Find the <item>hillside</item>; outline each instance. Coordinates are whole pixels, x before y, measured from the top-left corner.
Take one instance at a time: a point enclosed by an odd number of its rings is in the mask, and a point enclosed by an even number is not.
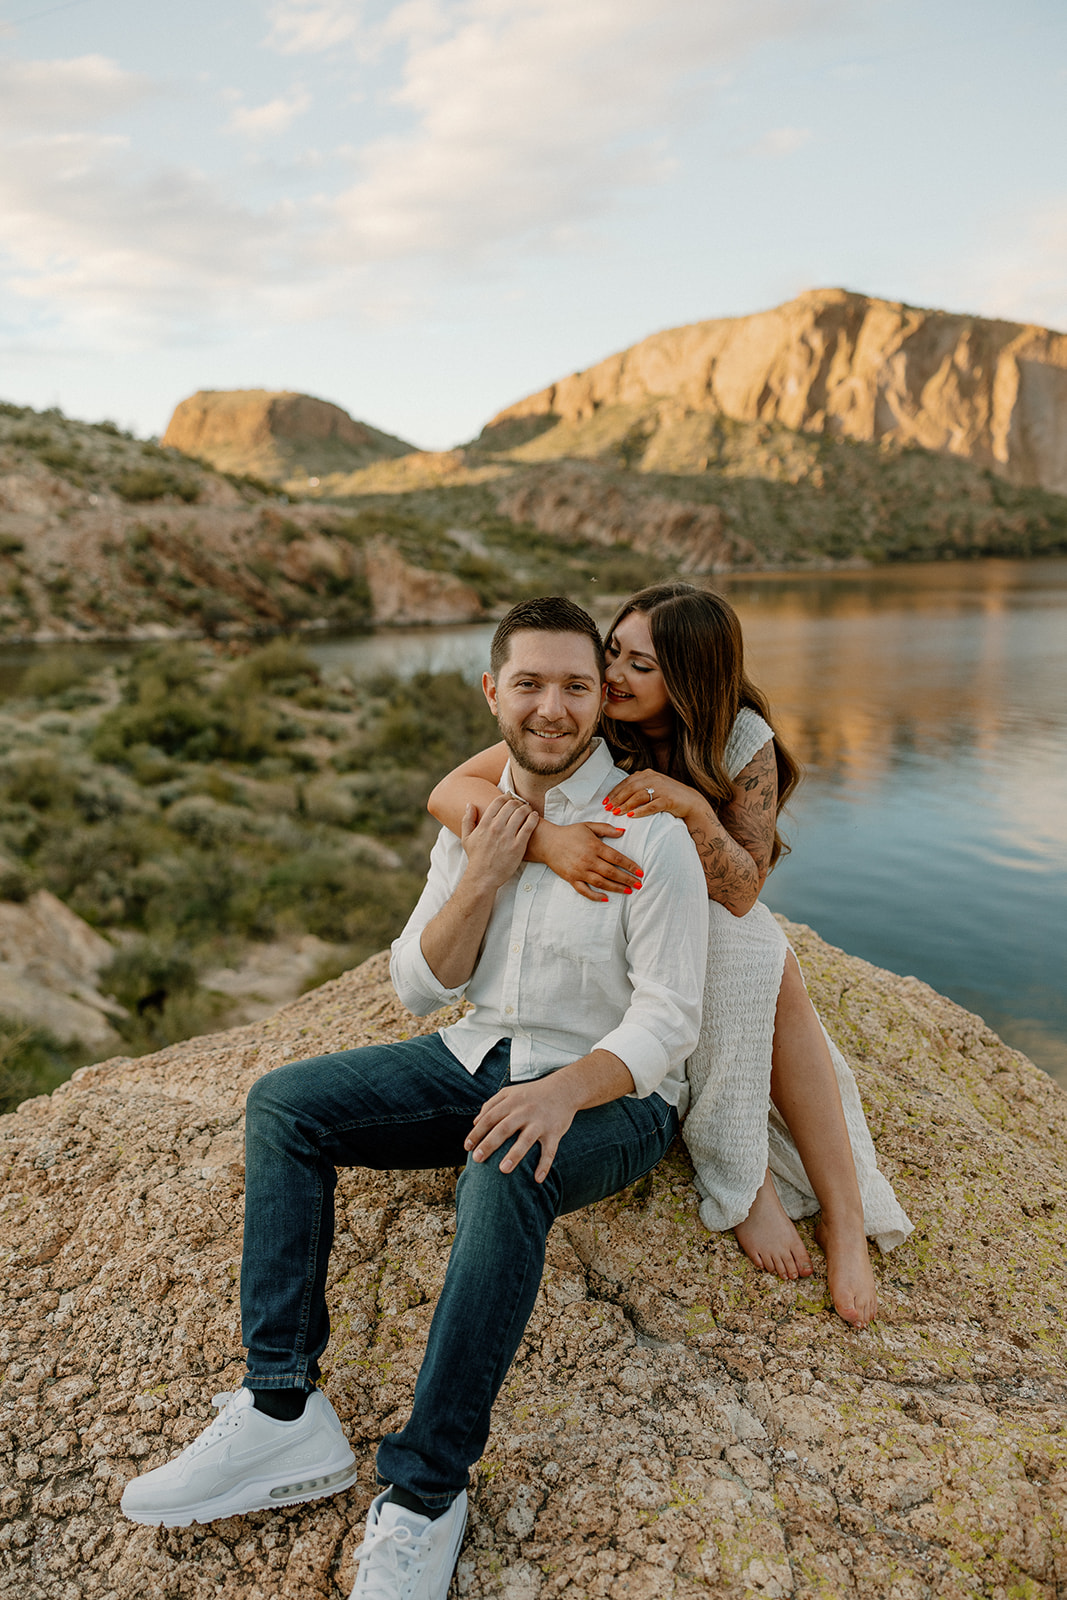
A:
[[[584,599],[617,595],[669,575],[1067,552],[1067,335],[823,290],[754,316],[706,322],[656,335],[499,412],[471,444],[444,452],[420,452],[312,396],[262,391],[200,392],[178,406],[162,445],[133,439],[116,429],[0,403],[0,636],[15,639],[152,638],[209,633],[228,635],[379,623],[464,621],[498,613],[523,595],[553,589]]]
[[[835,1596],[859,1600],[1053,1600],[1064,1591],[1067,1505],[1067,1286],[1062,1249],[1067,1098],[973,1017],[917,982],[874,969],[792,928],[816,1003],[853,1061],[880,1156],[917,1228],[904,1246],[875,1262],[883,1314],[871,1332],[856,1336],[828,1308],[820,1254],[814,1278],[787,1284],[754,1271],[731,1240],[700,1227],[690,1164],[678,1145],[652,1176],[605,1204],[561,1219],[550,1240],[545,1279],[528,1331],[496,1407],[488,1451],[473,1475],[470,1524],[457,1585],[467,1600],[684,1600]],[[262,1022],[139,1059],[88,1067],[52,1097],[32,1100],[0,1123],[4,1172],[0,1235],[8,1270],[0,1412],[4,1531],[0,1552],[10,1593],[42,1600],[160,1600],[180,1593],[246,1600],[344,1600],[371,1495],[375,1441],[404,1418],[454,1225],[454,1173],[341,1173],[326,1386],[362,1462],[358,1486],[325,1502],[169,1532],[137,1527],[117,1514],[124,1482],[174,1454],[206,1424],[212,1397],[242,1374],[236,1290],[241,1240],[243,1098],[255,1077],[287,1060],[431,1029],[449,1016],[413,1020],[392,997],[381,955]]]
[[[541,439],[538,455],[570,453],[567,430],[620,407],[635,407],[630,464],[657,471],[680,451],[690,457],[701,449],[700,417],[779,424],[792,431],[919,448],[961,457],[1014,483],[1067,494],[1067,335],[1038,327],[920,308],[835,289],[821,289],[755,315],[707,321],[659,333],[504,409],[488,424],[482,440],[501,430],[512,440],[524,428]],[[565,432],[553,443],[550,435],[561,426]]]
[[[266,634],[322,627],[474,620],[527,594],[565,588],[581,597],[602,572],[599,547],[583,539],[542,537],[500,515],[479,471],[468,472],[442,496],[364,496],[328,506],[317,499],[295,500],[256,478],[219,472],[171,447],[134,439],[109,424],[91,425],[51,412],[0,404],[0,637],[12,640],[160,639],[185,636]],[[621,563],[617,576],[623,589],[643,579],[650,566]]]
[[[344,409],[325,401],[294,392],[256,390],[200,391],[177,405],[161,443],[204,461],[221,472],[253,475],[300,493],[310,478],[332,472],[356,470],[376,460],[406,455],[416,447],[353,418]]]

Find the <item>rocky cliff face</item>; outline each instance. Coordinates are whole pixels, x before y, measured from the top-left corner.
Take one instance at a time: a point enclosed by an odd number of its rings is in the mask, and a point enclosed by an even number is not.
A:
[[[854,1335],[828,1310],[823,1277],[791,1285],[757,1274],[728,1238],[703,1232],[685,1153],[673,1151],[651,1180],[557,1227],[536,1312],[498,1404],[488,1453],[474,1475],[471,1523],[456,1586],[468,1598],[645,1600],[835,1595],[1052,1600],[1067,1586],[1067,1354],[1064,1337],[1067,1098],[974,1018],[915,981],[878,971],[793,929],[822,1015],[853,1060],[882,1160],[917,1227],[909,1242],[876,1264],[884,1315],[871,1333]],[[389,991],[381,956],[261,1023],[144,1058],[86,1068],[61,1090],[4,1119],[3,1245],[8,1279],[0,1438],[7,1593],[37,1600],[217,1594],[232,1600],[339,1600],[347,1594],[371,1484],[374,1442],[404,1418],[451,1236],[453,1174],[344,1174],[340,1183],[328,1389],[364,1463],[357,1489],[312,1506],[158,1534],[120,1520],[117,1503],[126,1478],[165,1459],[205,1425],[212,1396],[241,1374],[236,1295],[241,1229],[241,1102],[254,1078],[284,1060],[408,1033],[414,1024]]]
[[[336,405],[297,392],[256,390],[200,391],[177,405],[161,443],[207,461],[220,471],[253,475],[272,483],[360,469],[379,459],[391,459],[411,452],[414,446],[357,420]]]
[[[711,414],[746,422],[777,422],[792,430],[830,434],[868,442],[883,440],[961,456],[1021,484],[1067,493],[1067,335],[1043,328],[928,310],[833,289],[811,291],[773,310],[749,316],[706,321],[657,334],[500,412],[489,424],[484,438],[524,420],[585,421],[601,409],[671,401],[684,413]]]

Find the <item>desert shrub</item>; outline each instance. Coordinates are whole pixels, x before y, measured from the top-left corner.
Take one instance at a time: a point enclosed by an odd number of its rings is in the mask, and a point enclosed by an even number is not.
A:
[[[0,900],[15,903],[24,903],[33,893],[33,882],[29,873],[21,863],[10,863],[0,860]]]
[[[14,1111],[21,1102],[36,1095],[49,1093],[67,1079],[76,1068],[90,1059],[90,1054],[78,1043],[63,1043],[47,1029],[0,1014],[0,1114]]]
[[[344,787],[352,802],[349,824],[352,828],[386,837],[411,834],[417,830],[426,816],[426,801],[431,785],[425,773],[413,768],[388,767],[355,774],[345,779]]]
[[[130,894],[138,869],[155,854],[160,840],[157,831],[140,819],[121,818],[80,826],[58,825],[49,830],[36,853],[35,869],[42,883],[85,919],[95,924],[139,925],[144,909]]]
[[[150,647],[135,656],[128,669],[122,697],[128,703],[147,702],[163,694],[183,689],[198,687],[205,673],[205,662],[200,652],[193,645],[179,643]],[[150,530],[144,529],[145,536],[150,538]]]
[[[118,706],[101,718],[93,738],[92,751],[98,760],[130,767],[129,752],[149,745],[167,756],[194,762],[221,760],[253,763],[272,753],[275,747],[275,721],[269,709],[251,699],[208,697],[185,690],[168,691],[147,678],[141,684],[142,696],[138,704]]]
[[[177,801],[167,812],[166,821],[171,828],[200,846],[213,847],[235,843],[254,829],[255,820],[247,810],[218,801],[206,795],[190,795]]]
[[[365,749],[367,765],[383,760],[442,773],[495,738],[495,726],[480,688],[470,684],[457,672],[433,673],[422,671],[405,681],[393,680],[385,705]]]
[[[191,993],[197,986],[196,968],[184,950],[149,941],[138,941],[119,950],[111,962],[99,973],[98,984],[101,993],[112,995],[133,1014],[141,1014],[147,1009],[161,1010],[166,1000],[172,996]]]
[[[77,789],[76,780],[62,761],[51,752],[41,751],[21,758],[11,763],[4,783],[5,797],[10,802],[23,803],[38,811],[55,811],[71,806]]]
[[[19,685],[19,694],[26,694],[27,699],[51,699],[52,694],[61,694],[85,681],[85,666],[68,650],[53,650],[28,666]]]
[[[131,1055],[136,1056],[154,1052],[172,1044],[218,1030],[227,1026],[233,1003],[226,997],[198,988],[191,992],[169,996],[158,1009],[152,1006],[119,1021],[115,1025]]]
[[[287,914],[322,939],[347,944],[362,952],[352,958],[358,960],[387,944],[395,935],[421,891],[422,880],[413,874],[375,869],[336,848],[320,846],[275,864],[264,881],[264,898],[278,914]]]
[[[10,556],[24,552],[25,546],[23,539],[5,532],[0,534],[0,555]]]
[[[189,503],[196,501],[200,492],[200,486],[194,478],[181,474],[164,465],[147,465],[127,470],[117,475],[112,481],[112,487],[119,496],[130,503],[144,503],[158,500],[170,495]]]

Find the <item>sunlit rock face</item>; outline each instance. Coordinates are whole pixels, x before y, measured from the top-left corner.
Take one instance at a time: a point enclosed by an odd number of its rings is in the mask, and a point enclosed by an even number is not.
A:
[[[294,392],[251,389],[234,391],[200,391],[177,405],[161,442],[208,462],[221,471],[253,475],[272,483],[356,470],[380,459],[391,459],[408,453],[415,447],[357,420],[332,403]]]
[[[556,1227],[537,1310],[497,1405],[488,1452],[473,1475],[471,1520],[456,1591],[468,1597],[735,1597],[1024,1595],[1052,1599],[1067,1583],[1067,1362],[1064,1345],[1067,1098],[979,1021],[919,983],[871,967],[791,928],[822,1016],[853,1061],[881,1159],[917,1229],[904,1246],[875,1262],[883,1313],[874,1331],[852,1334],[828,1307],[820,1255],[815,1278],[790,1285],[755,1272],[729,1237],[708,1236],[699,1223],[691,1168],[679,1145],[649,1180]],[[4,1119],[2,1244],[8,1285],[3,1326],[3,1550],[11,1592],[39,1600],[215,1594],[234,1600],[341,1600],[351,1584],[380,1434],[404,1420],[452,1234],[454,1174],[342,1174],[330,1292],[333,1328],[326,1385],[363,1463],[358,1487],[327,1502],[163,1533],[123,1522],[117,1506],[126,1479],[166,1459],[205,1425],[212,1397],[242,1375],[236,1296],[241,1236],[243,1098],[257,1075],[290,1058],[407,1035],[453,1015],[415,1022],[392,997],[382,956],[259,1023],[145,1057],[85,1068],[66,1088]]]
[[[884,440],[959,455],[1019,483],[1067,493],[1067,335],[1039,327],[915,307],[836,289],[813,290],[777,308],[748,316],[711,320],[659,333],[500,412],[487,427],[485,438],[523,419],[552,418],[565,424],[588,420],[602,408],[645,405],[667,399],[686,412],[714,414],[744,422],[776,422],[798,431],[823,432],[869,442]]]

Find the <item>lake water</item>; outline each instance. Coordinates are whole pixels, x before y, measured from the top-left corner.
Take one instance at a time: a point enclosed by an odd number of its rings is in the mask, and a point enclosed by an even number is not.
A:
[[[771,908],[811,925],[828,941],[897,973],[914,974],[984,1018],[1008,1041],[1067,1084],[1067,559],[1028,562],[996,561],[720,580],[743,620],[750,674],[769,694],[778,726],[807,771],[784,828],[794,848],[770,878],[764,896]],[[316,641],[310,648],[321,663],[367,672],[383,667],[404,670],[456,668],[475,678],[486,661],[492,626],[412,630]]]

